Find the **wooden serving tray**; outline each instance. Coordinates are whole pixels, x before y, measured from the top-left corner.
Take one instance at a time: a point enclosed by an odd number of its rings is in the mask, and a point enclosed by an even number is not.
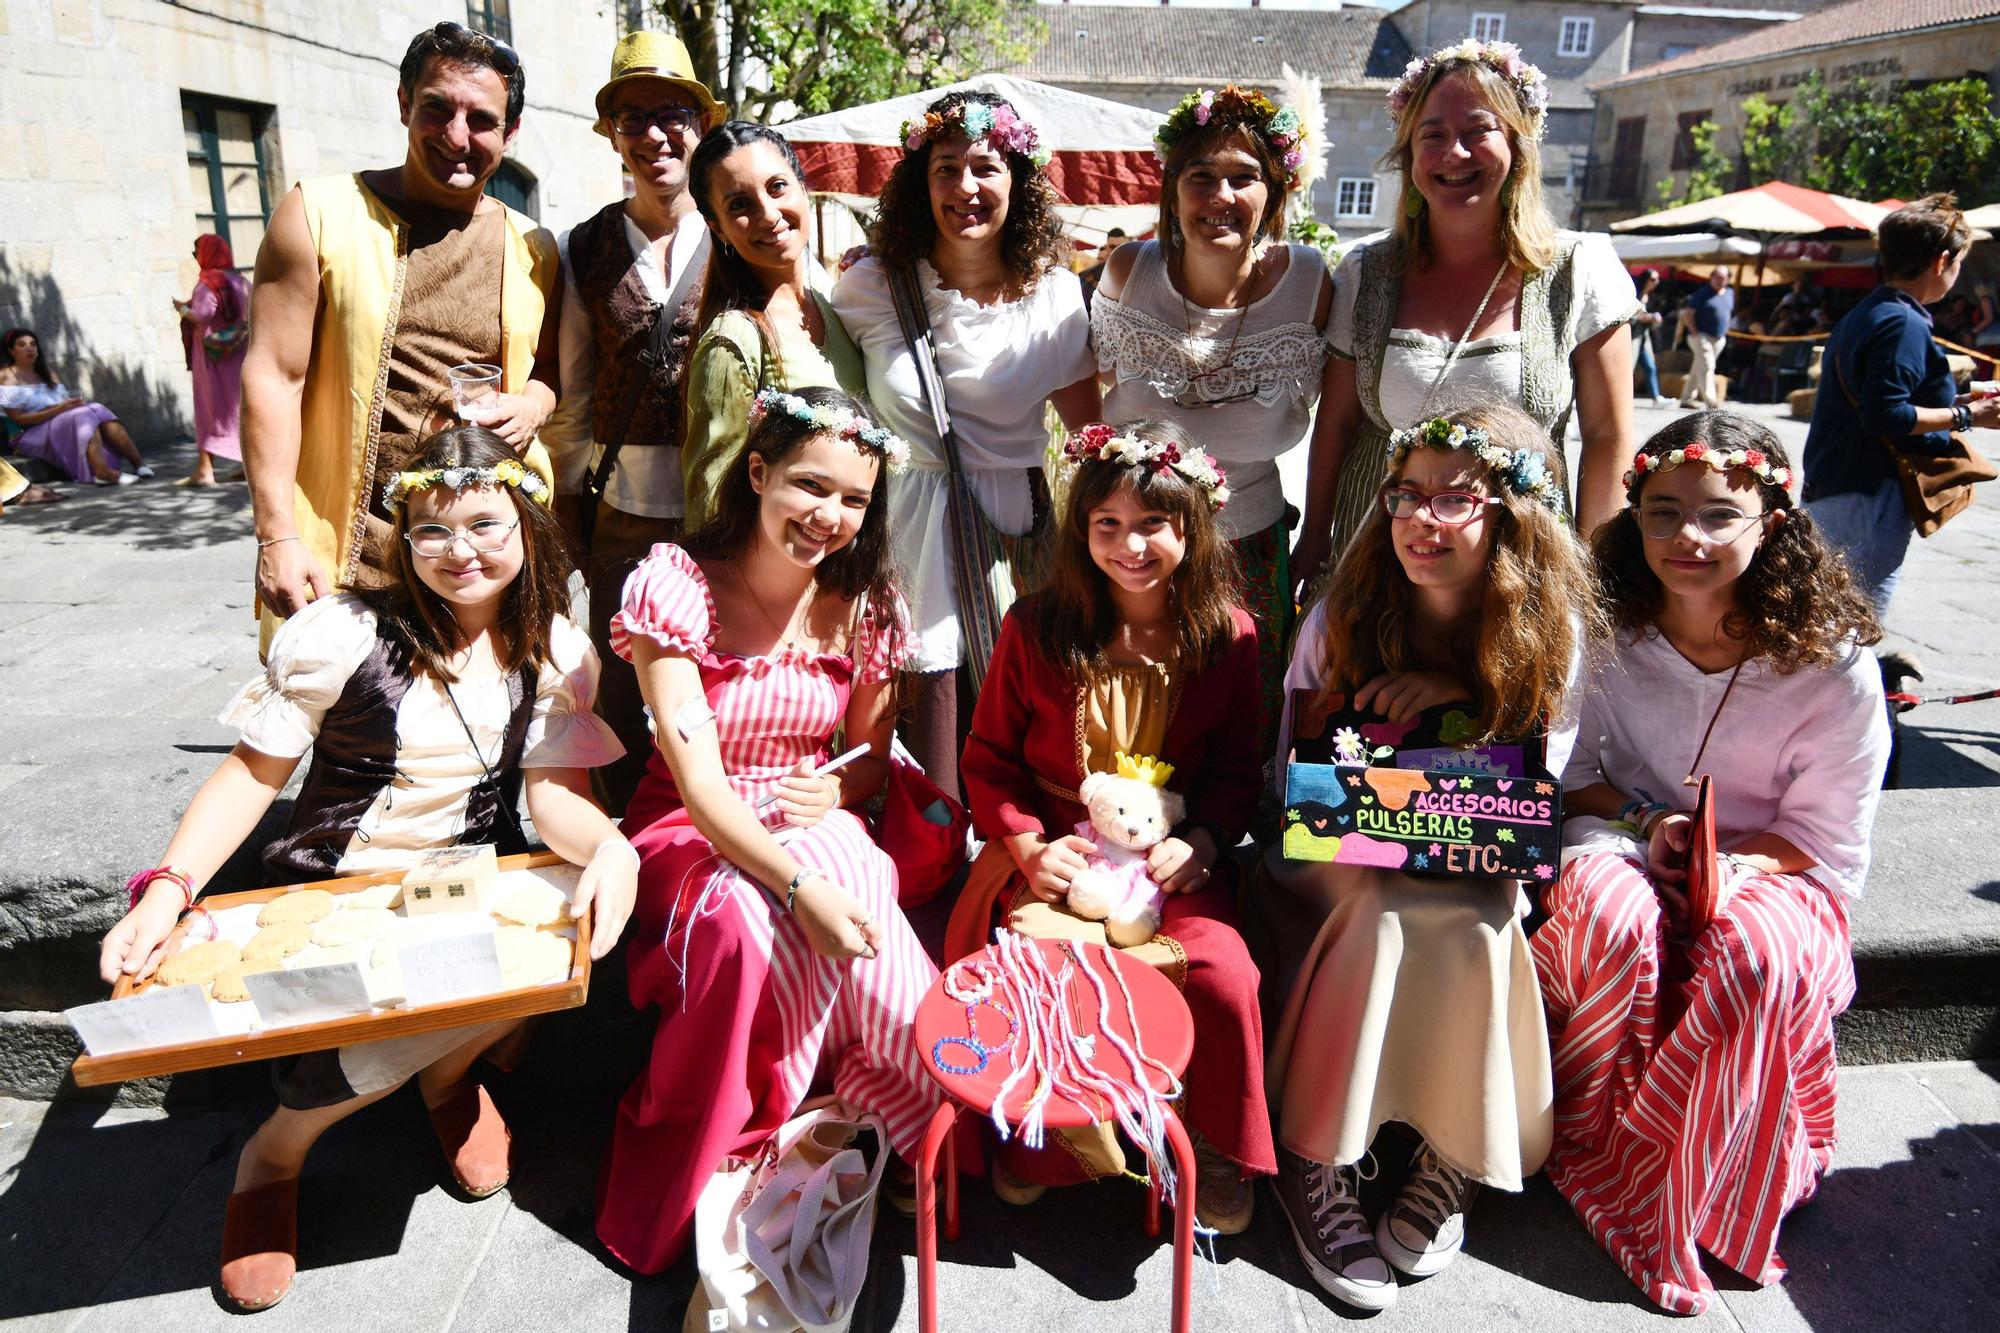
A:
[[[590,973],[590,922],[588,912],[575,922],[577,937],[568,980],[505,991],[449,1003],[379,1011],[320,1022],[100,1056],[80,1055],[71,1068],[79,1086],[96,1086],[145,1077],[198,1070],[513,1019],[582,1006],[587,998]],[[300,888],[320,888],[337,895],[403,879],[397,871],[207,897],[201,903],[212,910],[265,902]],[[500,872],[564,864],[562,856],[549,852],[499,858]],[[121,977],[110,998],[117,999],[147,991],[154,982]],[[190,922],[184,920],[169,937],[169,954],[178,950]]]

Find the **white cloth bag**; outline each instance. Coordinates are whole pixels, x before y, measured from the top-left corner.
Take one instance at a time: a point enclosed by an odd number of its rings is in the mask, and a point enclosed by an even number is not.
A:
[[[690,1303],[683,1333],[846,1333],[866,1273],[879,1186],[889,1154],[884,1124],[876,1114],[855,1111],[835,1098],[808,1101],[755,1160],[732,1162],[716,1173],[697,1200],[694,1227],[699,1284]],[[876,1151],[871,1165],[856,1142],[865,1134],[874,1135]]]

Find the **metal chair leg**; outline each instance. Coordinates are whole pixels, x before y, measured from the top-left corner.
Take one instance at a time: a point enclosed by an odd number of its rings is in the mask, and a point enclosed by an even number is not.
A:
[[[937,1333],[936,1267],[937,1261],[937,1173],[941,1153],[949,1163],[954,1156],[950,1142],[957,1115],[956,1105],[947,1099],[940,1104],[926,1129],[917,1170],[917,1238],[919,1333]],[[948,1235],[956,1239],[956,1174],[954,1169],[946,1184]]]
[[[1174,1287],[1171,1323],[1172,1333],[1187,1333],[1191,1327],[1193,1245],[1196,1207],[1196,1166],[1192,1144],[1178,1116],[1169,1111],[1166,1121],[1167,1133],[1175,1158],[1178,1177],[1174,1224],[1175,1230]]]

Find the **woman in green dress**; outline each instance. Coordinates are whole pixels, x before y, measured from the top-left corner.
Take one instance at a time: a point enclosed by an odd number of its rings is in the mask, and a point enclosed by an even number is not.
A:
[[[695,531],[712,515],[720,481],[740,457],[758,390],[834,387],[865,396],[865,375],[861,355],[829,302],[814,285],[817,273],[811,257],[811,200],[796,153],[778,131],[746,121],[730,121],[707,133],[690,160],[690,189],[713,236],[699,317],[700,334],[686,370],[685,400],[688,417],[682,458],[687,530]]]

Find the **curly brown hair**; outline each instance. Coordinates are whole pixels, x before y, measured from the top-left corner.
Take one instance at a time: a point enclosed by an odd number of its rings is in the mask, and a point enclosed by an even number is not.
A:
[[[1785,518],[1772,528],[1734,588],[1735,607],[1723,620],[1723,631],[1744,644],[1747,658],[1763,658],[1780,675],[1840,661],[1848,637],[1866,646],[1880,641],[1882,630],[1867,599],[1854,585],[1843,556],[1827,544],[1804,507],[1794,505],[1784,486],[1760,479],[1756,489],[1767,511],[1785,511]],[[1646,485],[1655,473],[1649,471],[1628,488],[1628,505],[1597,531],[1593,544],[1607,614],[1618,631],[1639,632],[1656,626],[1664,605],[1666,591],[1647,560],[1636,513]],[[1791,468],[1791,461],[1778,437],[1760,422],[1726,411],[1708,410],[1681,417],[1649,438],[1639,452],[1656,458],[1701,442],[1714,451],[1759,450],[1777,467]]]
[[[1045,272],[1062,265],[1071,247],[1057,210],[1060,199],[1043,170],[1021,152],[1005,151],[1012,182],[1009,206],[1000,239],[1003,260],[1020,294],[1033,289]],[[906,153],[892,169],[880,195],[877,209],[866,226],[872,253],[891,269],[913,270],[919,260],[929,259],[938,234],[927,181],[934,144],[927,141],[915,152]],[[929,104],[926,112],[944,114],[961,104],[972,103],[995,107],[1012,105],[996,95],[977,91],[951,93]]]
[[[1471,641],[1453,648],[1468,672],[1478,714],[1479,743],[1526,735],[1562,713],[1572,665],[1580,653],[1601,641],[1604,624],[1588,554],[1566,519],[1535,498],[1518,494],[1489,470],[1488,490],[1500,500],[1489,522],[1495,524],[1477,626]],[[1410,636],[1413,589],[1395,554],[1389,514],[1379,502],[1350,544],[1328,586],[1322,657],[1326,695],[1350,693],[1380,673],[1414,670],[1419,660]],[[1562,476],[1563,460],[1539,425],[1520,411],[1497,405],[1451,413],[1447,421],[1484,430],[1496,446],[1540,454],[1552,475]]]
[[[1169,582],[1169,604],[1177,629],[1176,666],[1199,673],[1220,659],[1232,643],[1239,574],[1232,547],[1221,534],[1208,493],[1170,467],[1087,459],[1077,466],[1069,481],[1065,516],[1056,530],[1047,586],[1036,602],[1037,639],[1047,654],[1079,681],[1104,665],[1104,651],[1118,629],[1118,616],[1105,575],[1090,555],[1090,514],[1121,488],[1129,488],[1140,506],[1166,515],[1178,527],[1186,549]],[[1141,419],[1120,425],[1119,432],[1189,450],[1193,444],[1172,422]]]

